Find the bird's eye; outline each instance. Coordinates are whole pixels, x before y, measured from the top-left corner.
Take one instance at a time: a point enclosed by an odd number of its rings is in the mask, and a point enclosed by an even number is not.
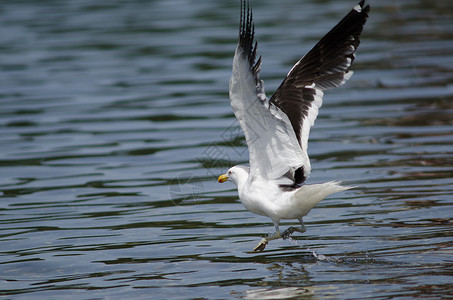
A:
[[[231,175],[233,173],[230,171],[228,171],[228,175]]]

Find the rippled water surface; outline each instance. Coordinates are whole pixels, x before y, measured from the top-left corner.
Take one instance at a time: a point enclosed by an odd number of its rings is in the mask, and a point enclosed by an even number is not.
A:
[[[187,1],[183,0],[129,1],[23,1],[0,1],[0,295],[12,299],[92,299],[245,298],[249,299],[300,298],[439,298],[453,292],[453,1],[395,0],[371,1],[372,9],[353,68],[356,73],[344,87],[327,92],[308,147],[313,169],[309,183],[339,180],[358,188],[329,196],[305,217],[307,233],[293,235],[292,239],[272,241],[262,253],[249,252],[264,234],[274,231],[270,219],[250,213],[239,203],[234,185],[217,183],[216,178],[231,165],[248,161],[247,150],[229,104],[227,88],[237,36],[239,1]],[[263,56],[262,76],[269,94],[277,87],[291,66],[352,8],[356,1],[252,0],[260,52]],[[284,221],[282,228],[294,223]]]

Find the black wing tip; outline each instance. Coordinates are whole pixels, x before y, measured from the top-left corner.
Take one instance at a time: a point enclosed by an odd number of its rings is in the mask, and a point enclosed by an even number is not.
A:
[[[250,64],[252,70],[255,74],[259,72],[261,57],[255,63],[256,57],[257,45],[257,41],[254,40],[255,31],[254,30],[253,13],[248,0],[241,0],[241,13],[240,17],[239,40],[239,46],[243,49],[246,56]]]
[[[364,28],[364,26],[369,16],[368,14],[370,10],[370,5],[366,4],[365,0],[361,0],[337,25],[322,38],[318,44],[320,45],[325,44],[323,45],[335,44],[349,36],[353,38],[353,40],[344,40],[342,45],[350,44],[354,47],[354,51],[350,55],[346,55],[351,59],[351,65],[354,60],[354,56],[353,54],[358,47],[360,43],[360,37]]]
[[[365,7],[365,0],[361,0],[359,3],[359,4],[361,8],[361,12],[362,12],[368,15],[368,14],[370,10],[370,6],[368,3]]]
[[[365,3],[365,0],[361,0],[354,8],[352,11],[353,12],[357,13],[362,16],[365,20],[368,18],[369,14],[371,8],[370,5]]]
[[[353,9],[350,14],[349,14],[343,19],[347,20],[349,19],[350,24],[348,24],[352,27],[355,27],[355,32],[351,34],[357,41],[358,42],[356,46],[355,47],[357,48],[360,42],[360,36],[362,33],[365,24],[369,16],[370,9],[371,9],[370,5],[365,3],[365,0],[361,0]]]

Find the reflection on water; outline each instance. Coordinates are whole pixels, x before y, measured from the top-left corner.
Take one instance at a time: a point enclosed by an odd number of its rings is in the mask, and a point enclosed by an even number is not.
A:
[[[309,143],[313,169],[310,183],[337,180],[359,187],[324,200],[306,217],[307,232],[289,240],[271,242],[264,253],[249,252],[262,235],[272,230],[270,219],[248,213],[238,201],[234,186],[217,184],[216,177],[233,164],[247,162],[247,153],[242,136],[229,106],[227,89],[238,26],[239,4],[222,1],[195,4],[187,1],[112,1],[94,4],[88,0],[62,1],[4,1],[0,3],[0,253],[0,296],[27,298],[150,298],[229,298],[266,299],[298,297],[339,298],[439,297],[452,293],[452,221],[451,216],[453,189],[453,4],[448,1],[371,1],[372,9],[354,65],[355,74],[345,87],[328,92]],[[294,62],[305,52],[356,3],[345,1],[253,1],[259,51],[263,56],[262,76],[269,92],[275,89]]]

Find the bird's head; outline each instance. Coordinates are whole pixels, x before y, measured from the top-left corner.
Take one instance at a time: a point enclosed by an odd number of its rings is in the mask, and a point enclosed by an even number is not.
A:
[[[230,181],[236,184],[236,185],[240,185],[244,184],[248,177],[249,171],[249,167],[238,165],[231,168],[224,174],[219,176],[218,181],[220,183],[222,183],[226,181]]]

